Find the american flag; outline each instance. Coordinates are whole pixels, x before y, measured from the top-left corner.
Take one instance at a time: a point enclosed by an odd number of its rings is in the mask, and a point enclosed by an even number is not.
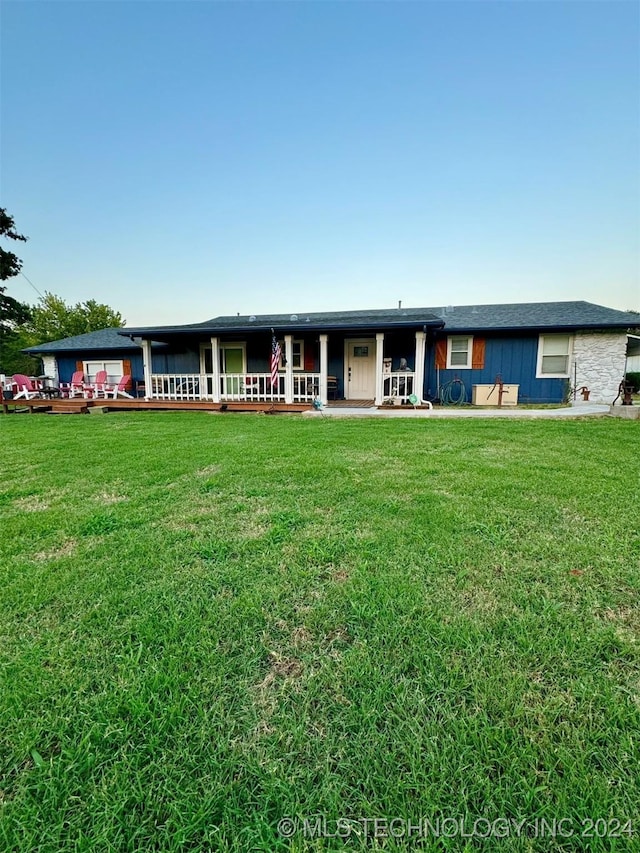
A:
[[[274,333],[272,337],[271,364],[270,362],[271,380],[271,384],[272,388],[276,388],[278,384],[279,366],[281,355],[281,348]]]

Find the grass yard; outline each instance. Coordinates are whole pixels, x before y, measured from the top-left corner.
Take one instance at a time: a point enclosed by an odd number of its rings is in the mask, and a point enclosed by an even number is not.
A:
[[[383,850],[598,851],[640,849],[640,423],[605,419],[573,421],[341,420],[189,413],[129,413],[90,417],[0,416],[4,463],[0,494],[0,851],[176,851]]]

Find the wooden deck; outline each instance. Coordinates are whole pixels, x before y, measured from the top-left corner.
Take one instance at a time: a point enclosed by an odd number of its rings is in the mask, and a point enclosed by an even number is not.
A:
[[[215,403],[211,401],[182,401],[131,399],[124,398],[114,399],[85,399],[81,398],[57,399],[34,398],[30,400],[4,400],[1,407],[5,413],[27,410],[31,413],[66,414],[87,414],[91,408],[106,411],[145,410],[172,410],[195,411],[284,413],[289,412],[304,412],[313,407],[307,403],[289,404],[281,403],[227,402]]]

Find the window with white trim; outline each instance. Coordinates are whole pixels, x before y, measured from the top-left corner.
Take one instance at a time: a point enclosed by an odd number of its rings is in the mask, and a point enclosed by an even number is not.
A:
[[[471,369],[472,365],[473,336],[449,336],[447,340],[447,369]]]
[[[114,360],[112,361],[83,361],[83,367],[84,373],[87,379],[88,383],[94,383],[96,375],[99,371],[107,371],[107,382],[111,384],[117,384],[122,377],[124,372],[123,367],[123,360],[118,361]]]
[[[304,370],[304,344],[303,340],[292,340],[292,369],[301,371]],[[284,369],[285,351],[285,341],[280,341],[281,352],[280,369]]]
[[[553,334],[549,335],[539,335],[538,353],[536,378],[567,378],[569,374],[572,338],[570,335]]]

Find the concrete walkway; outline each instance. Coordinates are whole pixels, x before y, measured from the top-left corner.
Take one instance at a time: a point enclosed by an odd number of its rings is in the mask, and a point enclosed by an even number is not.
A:
[[[516,407],[492,408],[479,408],[439,407],[432,410],[424,409],[414,409],[410,406],[393,408],[370,408],[326,407],[319,411],[313,410],[304,412],[304,417],[374,417],[397,418],[539,418],[562,419],[589,416],[600,416],[607,415],[610,409],[609,404],[579,403],[575,405],[561,408],[520,408]]]

